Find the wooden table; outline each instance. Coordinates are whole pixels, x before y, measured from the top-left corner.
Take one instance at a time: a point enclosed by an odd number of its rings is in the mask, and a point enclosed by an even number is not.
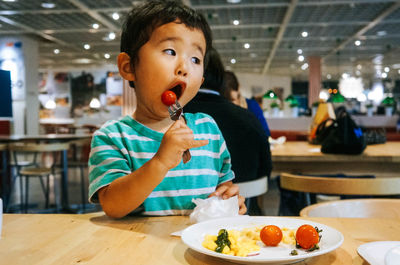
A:
[[[0,135],[0,143],[6,143],[29,142],[38,142],[36,143],[45,142],[67,142],[75,140],[86,139],[90,139],[92,136],[92,134],[45,134],[41,135]],[[61,196],[62,212],[72,212],[69,206],[68,191],[68,166],[67,151],[63,151],[62,158],[62,165],[63,169],[61,175]],[[10,192],[7,183],[11,180],[2,178],[2,182],[3,192],[7,198],[9,193]]]
[[[336,173],[355,174],[367,174],[379,176],[395,176],[400,177],[400,142],[386,142],[385,144],[369,145],[367,147],[361,155],[342,155],[326,154],[320,153],[320,145],[312,145],[306,142],[296,141],[292,142],[286,142],[281,145],[274,145],[272,152],[273,170],[277,172],[303,173],[306,174],[332,174]]]
[[[121,220],[113,220],[100,213],[77,215],[38,215],[4,214],[3,231],[0,241],[0,264],[107,264],[139,264],[164,265],[185,264],[198,265],[202,264],[215,265],[234,264],[227,261],[198,253],[190,249],[177,237],[171,237],[170,233],[183,229],[189,225],[189,218],[182,216],[160,217],[128,217]],[[368,264],[357,254],[358,246],[367,242],[383,240],[400,240],[400,230],[399,219],[301,218],[325,224],[342,232],[344,236],[344,242],[342,246],[334,251],[296,264],[307,265],[364,265]]]

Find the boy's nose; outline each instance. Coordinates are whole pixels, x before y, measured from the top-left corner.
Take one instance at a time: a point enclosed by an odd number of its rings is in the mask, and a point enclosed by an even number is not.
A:
[[[176,69],[175,75],[176,73],[176,75],[185,76],[187,75],[187,67],[185,63],[184,62],[180,62],[182,63],[179,63]]]
[[[179,69],[176,74],[179,75],[186,76],[187,74],[187,72],[182,70],[183,69]]]

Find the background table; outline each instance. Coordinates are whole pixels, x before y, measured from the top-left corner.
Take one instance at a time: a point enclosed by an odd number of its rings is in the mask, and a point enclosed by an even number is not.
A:
[[[361,155],[344,155],[326,154],[320,153],[320,145],[312,145],[304,141],[295,141],[293,142],[286,142],[281,145],[274,145],[272,152],[273,170],[277,173],[282,172],[312,174],[333,174],[338,173],[353,174],[366,174],[380,176],[400,177],[400,142],[386,142],[385,144],[369,145],[367,147]]]
[[[38,142],[36,143],[45,142],[66,142],[83,139],[90,139],[92,136],[92,134],[44,134],[42,135],[0,135],[0,143],[7,143],[30,142]],[[62,158],[62,168],[63,168],[61,176],[61,196],[62,212],[72,212],[69,206],[68,191],[68,166],[67,151],[63,151]],[[6,197],[9,193],[9,190],[7,188],[10,181],[11,180],[3,178],[2,183],[3,190],[8,192],[4,192]]]
[[[190,249],[177,237],[171,237],[170,233],[183,229],[189,225],[189,218],[185,216],[157,217],[128,217],[121,220],[113,220],[100,213],[77,215],[37,215],[5,214],[3,222],[3,233],[0,242],[0,264],[74,264],[78,263],[91,264],[134,264],[169,265],[181,264],[201,265],[199,264],[217,265],[234,264],[227,261],[198,253]],[[400,240],[400,232],[399,219],[301,218],[325,224],[342,232],[344,236],[344,242],[341,247],[327,254],[312,258],[296,264],[307,265],[347,265],[351,264],[358,265],[367,264],[357,253],[358,246],[367,242],[382,240]]]

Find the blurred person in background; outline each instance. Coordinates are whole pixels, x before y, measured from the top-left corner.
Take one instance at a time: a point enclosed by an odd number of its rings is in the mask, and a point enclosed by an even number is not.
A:
[[[236,76],[233,72],[229,71],[225,71],[225,88],[222,94],[225,98],[231,101],[235,104],[242,107],[247,109],[255,115],[261,124],[265,132],[268,137],[270,136],[270,130],[261,108],[257,101],[254,99],[249,99],[242,96],[239,90],[239,84],[238,80]]]
[[[198,93],[184,108],[184,112],[194,113],[201,112],[208,114],[213,117],[221,131],[231,155],[232,170],[234,171],[235,175],[234,183],[238,183],[255,180],[266,176],[269,178],[272,167],[270,148],[268,141],[268,137],[255,115],[248,110],[234,104],[222,96],[224,88],[224,80],[225,70],[223,64],[217,51],[212,48],[209,53],[208,64],[204,74],[204,81]],[[246,200],[249,215],[261,215],[262,213],[257,202],[257,196]]]

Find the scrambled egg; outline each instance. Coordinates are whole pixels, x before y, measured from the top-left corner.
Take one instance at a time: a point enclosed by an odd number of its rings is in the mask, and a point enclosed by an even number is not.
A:
[[[230,247],[226,246],[225,245],[221,253],[236,256],[245,257],[252,253],[260,251],[260,246],[256,243],[260,241],[260,232],[263,226],[257,226],[250,228],[245,228],[241,231],[237,230],[228,230],[228,237],[231,243]],[[281,242],[285,244],[296,245],[295,236],[296,229],[282,228],[283,237]],[[202,246],[212,251],[216,251],[217,245],[215,241],[217,240],[217,235],[206,235],[203,242],[202,241]]]
[[[281,242],[285,244],[294,245],[296,244],[295,233],[296,233],[296,229],[292,229],[286,228],[285,227],[281,229],[283,237]]]
[[[235,230],[228,230],[228,238],[231,243],[230,247],[226,246],[223,248],[222,253],[224,254],[236,256],[244,257],[253,252],[257,252],[260,250],[260,246],[257,245],[257,241],[253,239],[254,235],[251,234],[251,230],[247,232]],[[202,244],[205,248],[215,251],[218,245],[214,242],[218,239],[216,235],[206,235],[204,240]],[[259,241],[259,234],[258,239]]]

